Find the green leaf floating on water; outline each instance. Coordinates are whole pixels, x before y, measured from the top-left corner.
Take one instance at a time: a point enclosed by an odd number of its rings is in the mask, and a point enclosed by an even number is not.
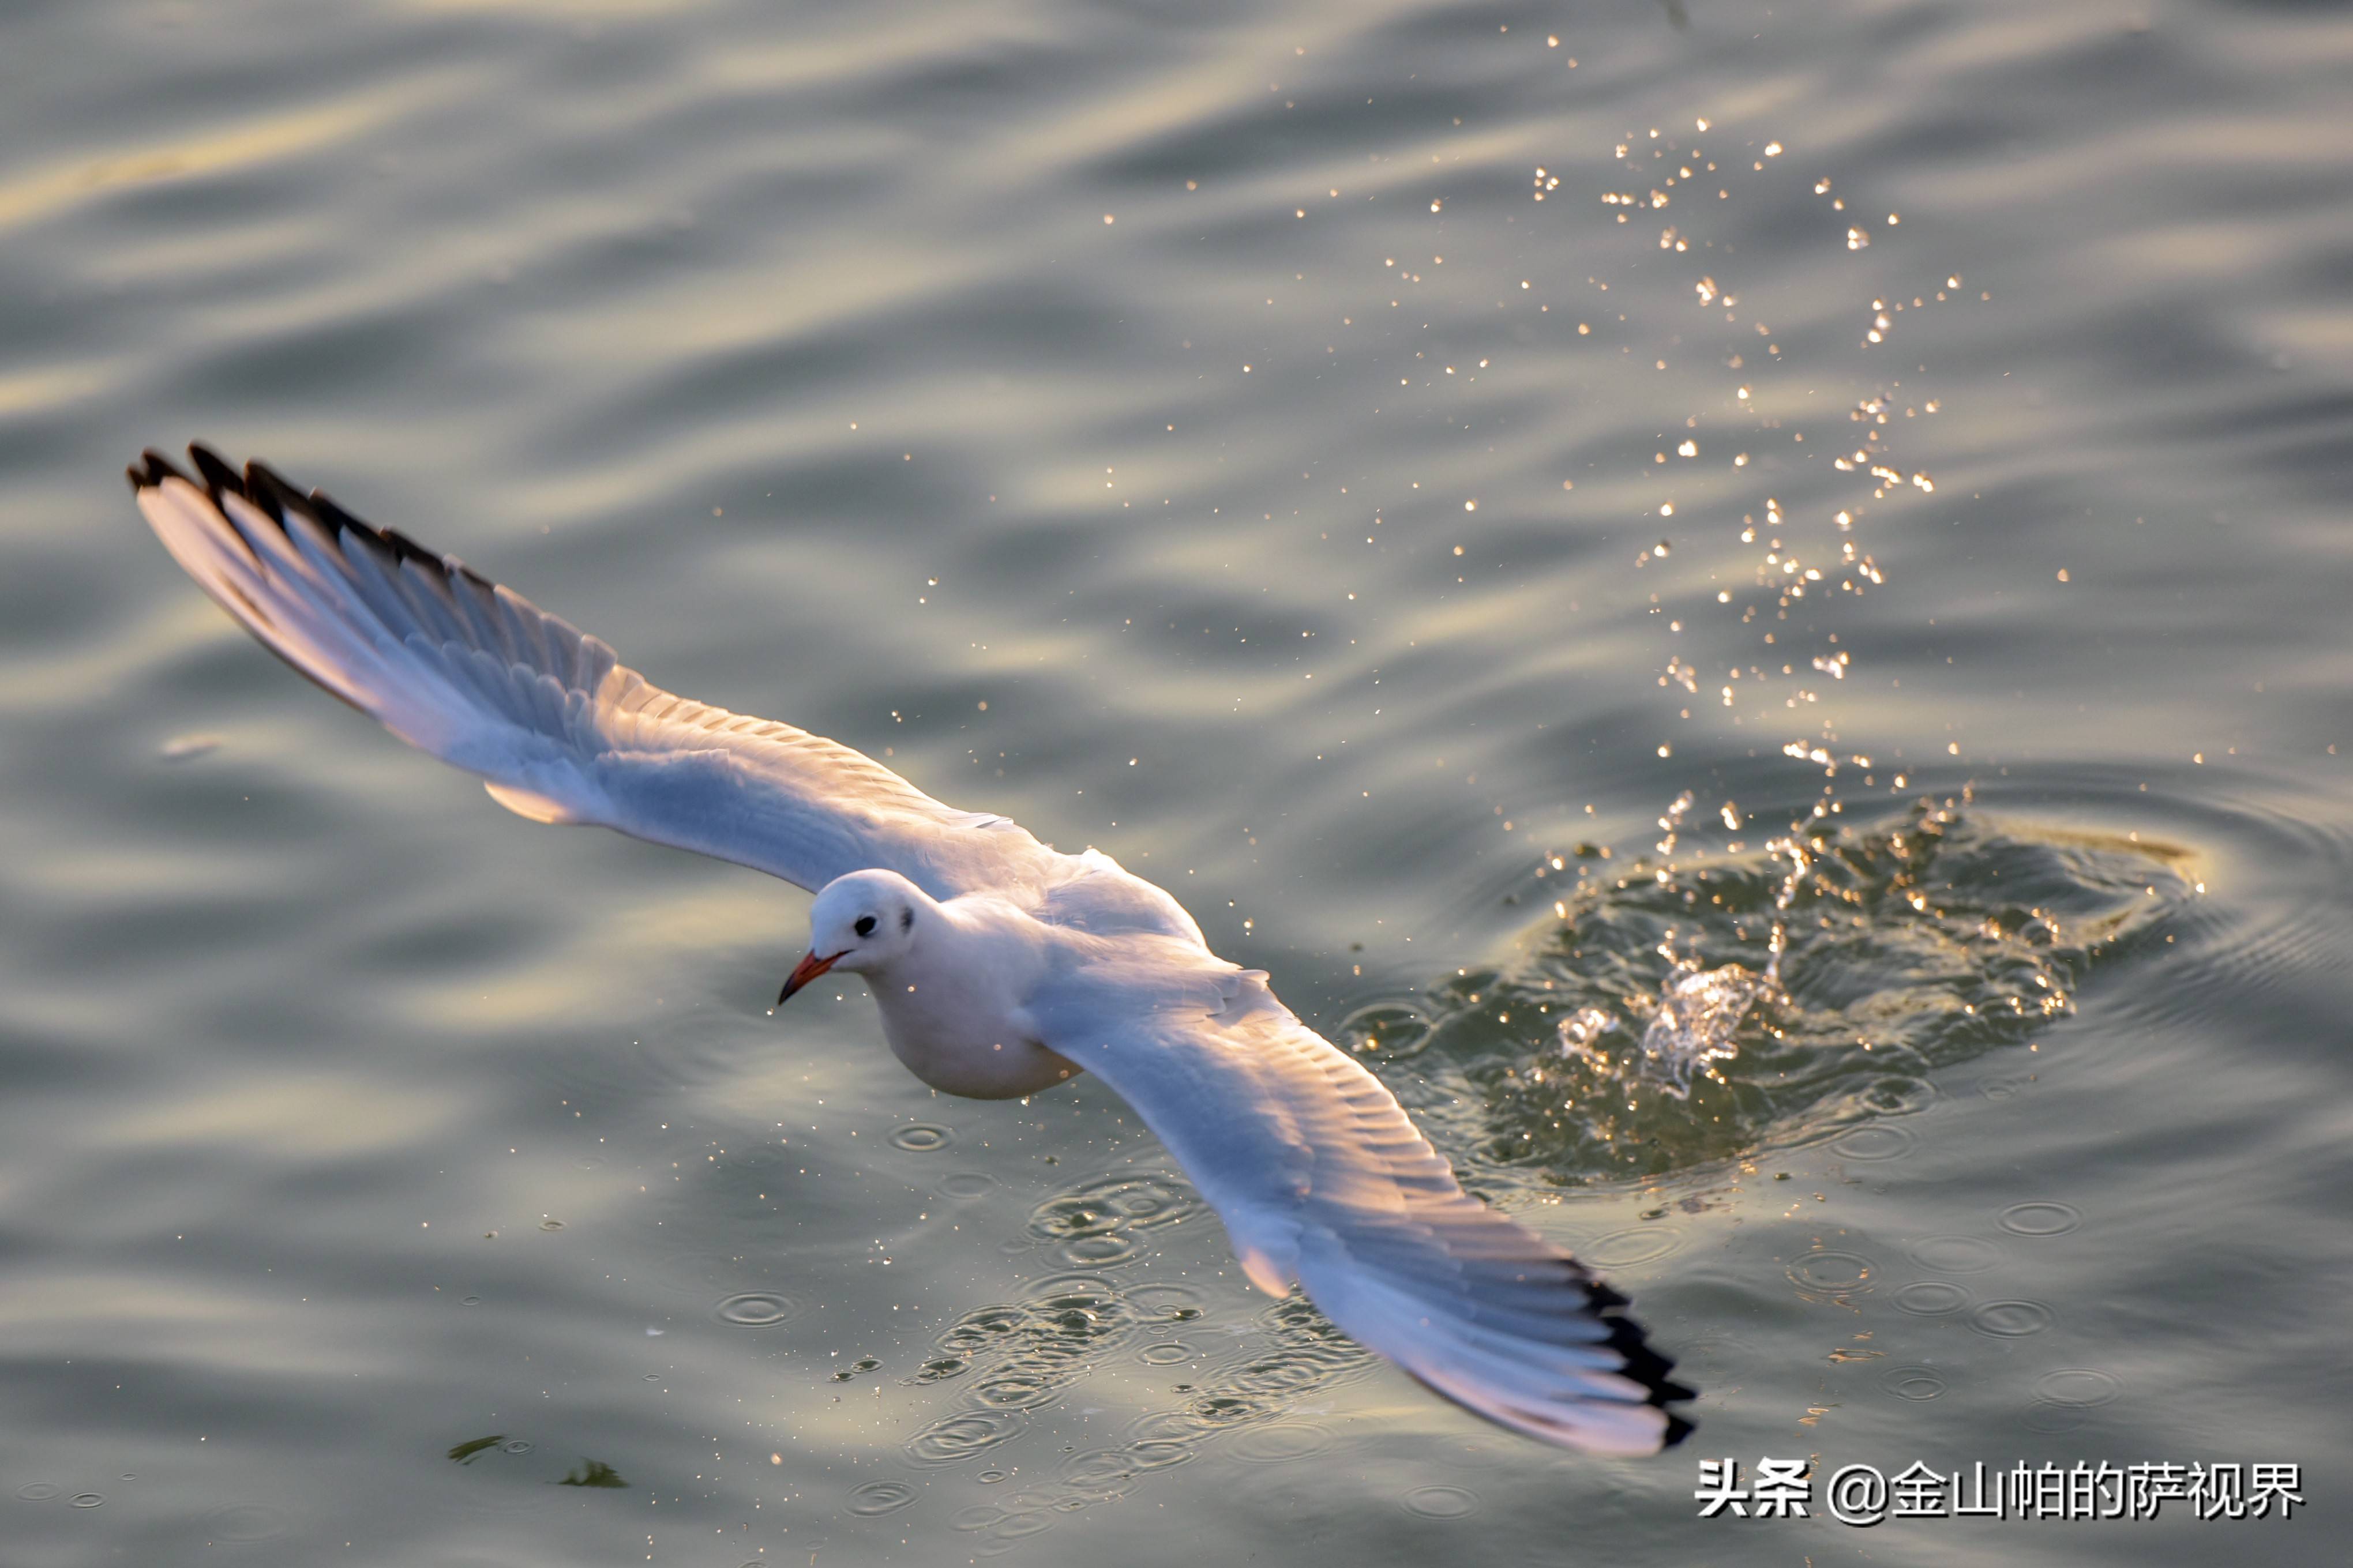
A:
[[[1925,801],[1896,819],[1865,826],[1819,817],[1808,823],[1798,857],[1768,850],[1588,864],[1602,875],[1547,879],[1565,912],[1525,932],[1518,965],[1454,977],[1412,1005],[1369,1007],[1350,1020],[1343,1035],[1476,1178],[1553,1186],[1657,1174],[1808,1139],[1863,1120],[1919,1109],[1935,1096],[1930,1072],[1993,1049],[2026,1046],[2071,1011],[2089,977],[2163,948],[2163,931],[2194,895],[2186,850],[2114,837],[2052,830]],[[1778,925],[1787,944],[1776,971],[1771,952]]]
[[[455,1446],[447,1452],[447,1458],[463,1465],[470,1463],[483,1452],[504,1442],[504,1434],[493,1434]]]

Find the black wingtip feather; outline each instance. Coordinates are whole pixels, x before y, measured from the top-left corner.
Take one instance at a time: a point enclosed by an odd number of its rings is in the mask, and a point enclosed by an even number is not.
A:
[[[324,490],[314,489],[309,494],[308,502],[313,516],[328,529],[348,531],[362,538],[374,540],[378,531],[339,505]]]
[[[437,573],[444,570],[444,559],[438,554],[430,551],[395,529],[381,527],[366,531],[391,552],[396,562],[403,563],[413,560]]]
[[[1667,1408],[1671,1404],[1695,1399],[1697,1391],[1670,1377],[1675,1363],[1648,1344],[1646,1331],[1623,1310],[1630,1303],[1623,1294],[1589,1275],[1584,1281],[1589,1306],[1609,1328],[1608,1343],[1623,1360],[1622,1373],[1646,1389],[1647,1402],[1665,1411],[1669,1419],[1662,1447],[1672,1447],[1694,1428],[1691,1422]]]
[[[187,452],[197,477],[194,479],[153,447],[142,453],[141,464],[125,469],[134,491],[158,486],[172,478],[203,485],[216,507],[230,494],[245,500],[283,527],[289,511],[304,516],[332,532],[343,531],[390,558],[394,566],[410,560],[438,574],[459,575],[491,592],[496,585],[461,563],[431,551],[395,530],[375,526],[353,514],[319,489],[304,493],[263,462],[249,460],[241,473],[203,443],[191,443]]]
[[[295,488],[265,464],[256,459],[248,461],[243,477],[248,498],[283,528],[289,511],[304,516],[313,516],[309,502]]]
[[[125,470],[135,490],[158,487],[167,479],[175,478],[186,481],[188,477],[179,469],[171,459],[155,448],[149,447],[142,452],[140,464]]]
[[[223,497],[233,494],[245,499],[245,486],[241,476],[209,448],[199,443],[192,443],[188,448],[189,456],[201,475],[216,504],[219,504]]]

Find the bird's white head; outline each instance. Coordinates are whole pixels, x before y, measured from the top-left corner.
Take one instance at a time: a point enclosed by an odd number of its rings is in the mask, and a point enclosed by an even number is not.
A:
[[[835,968],[865,974],[887,968],[921,939],[927,921],[939,918],[935,901],[904,876],[883,868],[849,873],[827,884],[817,895],[810,910],[811,940],[809,951],[786,981],[777,1000],[780,1005],[810,981]]]

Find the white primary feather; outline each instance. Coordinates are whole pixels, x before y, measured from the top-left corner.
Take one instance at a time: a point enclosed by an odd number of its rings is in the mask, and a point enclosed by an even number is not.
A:
[[[182,566],[248,631],[303,674],[420,749],[480,775],[501,805],[540,822],[590,823],[759,868],[813,890],[861,869],[893,870],[935,901],[941,936],[906,944],[930,984],[913,1001],[883,993],[886,1024],[931,1031],[940,1053],[1001,1052],[1009,1033],[1099,1075],[1142,1115],[1222,1217],[1250,1279],[1277,1296],[1297,1282],[1340,1329],[1447,1397],[1504,1426],[1567,1447],[1616,1455],[1653,1452],[1690,1429],[1667,1405],[1690,1397],[1610,1290],[1565,1251],[1470,1196],[1379,1080],[1285,1010],[1256,973],[1217,959],[1176,901],[1100,854],[1061,855],[1003,817],[952,810],[857,751],[798,730],[684,700],[648,683],[602,643],[466,568],[249,464],[241,474],[199,447],[193,479],[152,451],[129,473],[142,512]],[[973,997],[951,1017],[920,1011],[934,995]],[[967,1074],[1007,1058],[965,1056]]]

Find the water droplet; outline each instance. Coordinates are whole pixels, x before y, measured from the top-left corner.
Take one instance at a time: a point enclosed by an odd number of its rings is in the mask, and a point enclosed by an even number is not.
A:
[[[941,1182],[938,1189],[943,1195],[960,1200],[976,1199],[998,1185],[995,1178],[980,1173],[959,1173],[947,1177]]]
[[[2021,1236],[2045,1237],[2065,1234],[2073,1230],[2081,1224],[2081,1214],[2070,1205],[2053,1201],[2035,1201],[2015,1205],[2002,1211],[1999,1218],[2002,1227]]]
[[[1939,1396],[1947,1387],[1945,1378],[1933,1369],[1914,1366],[1890,1369],[1879,1378],[1880,1386],[1894,1396],[1910,1401],[1926,1401]]]
[[[926,1152],[945,1149],[953,1140],[952,1130],[930,1124],[912,1124],[898,1129],[889,1135],[889,1141],[895,1146],[907,1152]]]
[[[2049,1373],[2036,1382],[2033,1392],[2038,1400],[2052,1405],[2086,1407],[2104,1405],[2116,1400],[2122,1391],[2119,1380],[2105,1372],[2086,1368],[2061,1368]]]
[[[1187,1462],[1195,1457],[1195,1450],[1188,1445],[1174,1439],[1146,1439],[1131,1444],[1128,1452],[1141,1468],[1148,1470],[1170,1467]]]
[[[1916,1145],[1916,1138],[1906,1128],[1880,1124],[1873,1124],[1852,1130],[1833,1142],[1831,1146],[1833,1152],[1847,1159],[1860,1161],[1879,1161],[1897,1158],[1911,1152]]]
[[[543,1220],[540,1224],[539,1228],[549,1232],[559,1231],[565,1227],[564,1222],[552,1218]]]
[[[1909,1256],[1920,1266],[1938,1273],[1963,1274],[1981,1272],[1997,1265],[2004,1255],[2000,1245],[1989,1239],[1960,1235],[1925,1237],[1912,1246]]]
[[[2034,1301],[2020,1300],[1987,1302],[1970,1313],[1968,1322],[1977,1331],[1994,1337],[2022,1337],[2043,1331],[2055,1321],[2055,1315],[2048,1306]]]
[[[1889,1074],[1880,1078],[1857,1097],[1861,1103],[1883,1116],[1909,1115],[1924,1110],[1937,1098],[1938,1091],[1933,1083],[1922,1079],[1904,1075]]]
[[[1788,1265],[1787,1276],[1804,1291],[1845,1295],[1867,1292],[1873,1288],[1870,1282],[1875,1265],[1862,1255],[1846,1252],[1824,1250],[1807,1253]]]
[[[1605,1235],[1579,1250],[1583,1260],[1599,1267],[1617,1268],[1650,1261],[1665,1256],[1682,1245],[1680,1234],[1667,1226],[1650,1226],[1633,1227]]]
[[[718,1304],[716,1313],[720,1320],[736,1326],[757,1328],[772,1327],[786,1321],[796,1311],[795,1302],[775,1292],[754,1290],[731,1296]]]
[[[880,1515],[905,1508],[916,1500],[918,1493],[915,1488],[905,1482],[892,1479],[870,1482],[854,1489],[848,1507],[850,1513],[864,1516]]]
[[[1894,1304],[1901,1310],[1916,1315],[1930,1316],[1947,1314],[1964,1308],[1970,1300],[1970,1292],[1958,1285],[1941,1281],[1923,1281],[1908,1285],[1895,1292],[1893,1298]]]
[[[1075,1265],[1090,1267],[1113,1267],[1132,1260],[1142,1249],[1134,1237],[1122,1234],[1082,1237],[1067,1243],[1060,1249],[1065,1260]]]
[[[992,1534],[1003,1541],[1018,1540],[1039,1533],[1051,1527],[1053,1521],[1043,1510],[1010,1513],[993,1527]]]
[[[909,1441],[904,1450],[915,1463],[928,1467],[960,1463],[1008,1439],[1021,1428],[1021,1414],[1017,1410],[959,1413],[938,1421]]]
[[[1406,1493],[1402,1505],[1410,1511],[1426,1518],[1446,1520],[1465,1517],[1476,1510],[1479,1500],[1476,1494],[1466,1489],[1445,1486],[1428,1486]]]

